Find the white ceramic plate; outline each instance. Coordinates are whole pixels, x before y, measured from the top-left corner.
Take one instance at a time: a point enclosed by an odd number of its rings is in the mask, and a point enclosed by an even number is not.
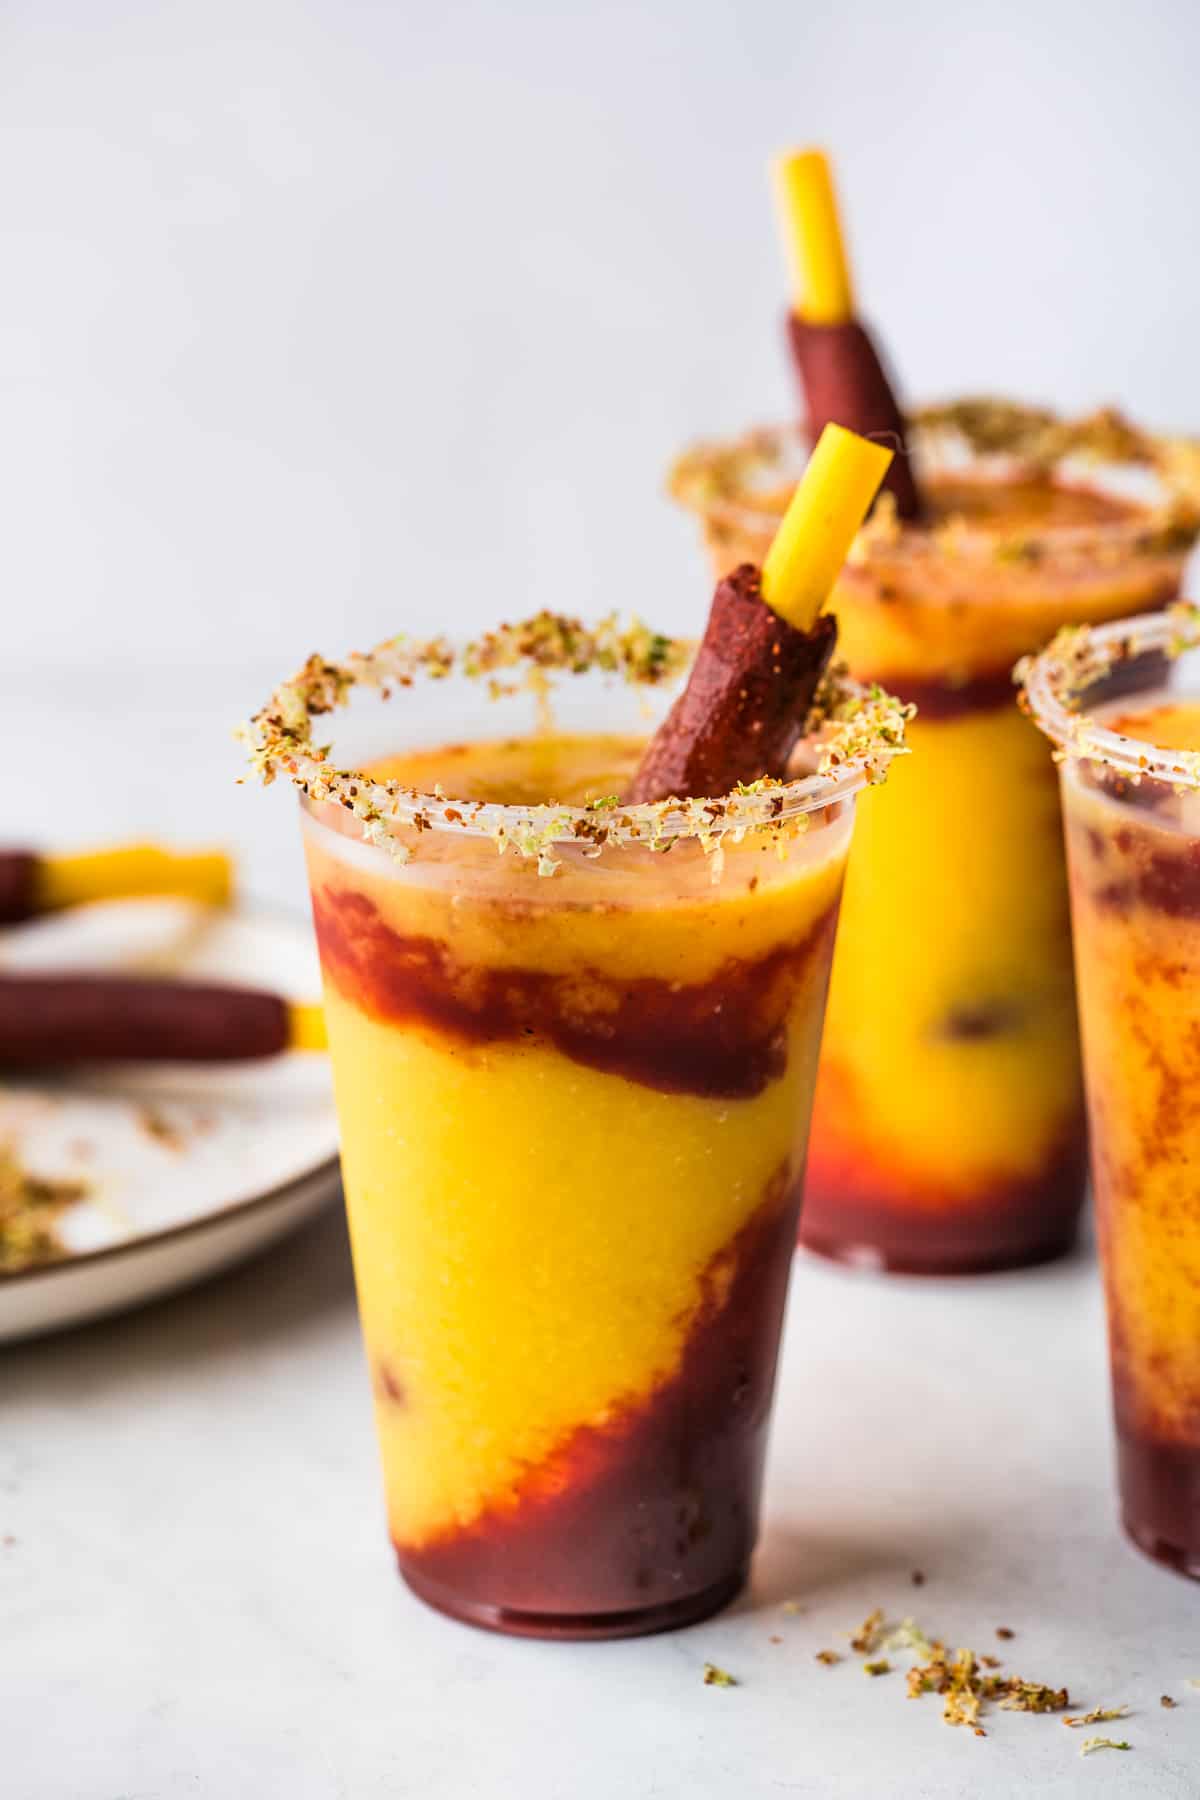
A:
[[[112,1313],[186,1286],[265,1248],[326,1204],[338,1191],[337,1136],[327,1058],[305,1053],[244,1065],[91,1067],[54,1079],[0,1081],[0,1138],[34,1174],[84,1184],[87,1194],[57,1220],[58,1234],[71,1252],[64,1260],[0,1277],[0,1342],[33,1335]],[[295,998],[314,998],[320,989],[309,927],[282,917],[246,911],[216,914],[173,901],[92,907],[0,934],[0,968],[12,969],[88,967],[184,975],[269,987]]]

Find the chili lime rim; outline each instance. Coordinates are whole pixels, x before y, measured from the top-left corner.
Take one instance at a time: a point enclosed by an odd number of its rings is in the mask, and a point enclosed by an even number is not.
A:
[[[914,410],[909,416],[909,442],[918,462],[932,462],[952,474],[970,470],[1012,480],[1086,465],[1096,470],[1144,469],[1158,480],[1162,498],[1138,502],[1135,517],[1093,524],[1011,530],[950,520],[931,528],[903,529],[886,494],[858,535],[851,560],[864,558],[875,547],[927,554],[929,549],[1011,556],[1017,546],[1024,554],[1118,544],[1153,551],[1185,549],[1200,535],[1200,439],[1151,434],[1109,408],[1072,420],[1044,409],[993,398],[968,398]],[[668,492],[680,503],[701,514],[720,510],[727,522],[745,530],[759,529],[775,510],[753,501],[754,484],[773,478],[778,483],[798,479],[807,460],[808,443],[796,427],[766,425],[731,440],[700,442],[683,453],[669,471]],[[760,500],[768,502],[772,491],[764,485]]]
[[[1183,601],[1158,613],[1118,620],[1101,627],[1065,626],[1041,653],[1022,659],[1015,669],[1022,707],[1056,747],[1056,758],[1096,760],[1138,782],[1148,777],[1182,790],[1200,789],[1200,753],[1159,747],[1101,725],[1084,710],[1087,690],[1123,665],[1148,654],[1173,659],[1200,645],[1200,606]]]
[[[338,804],[360,821],[362,837],[407,862],[421,833],[432,829],[493,838],[498,848],[537,858],[540,873],[554,873],[553,846],[574,845],[595,856],[610,844],[639,843],[661,850],[682,837],[696,838],[707,852],[758,827],[801,826],[806,815],[884,779],[892,758],[906,753],[905,726],[914,709],[877,688],[863,688],[837,666],[824,678],[807,723],[808,735],[818,734],[816,771],[786,782],[764,779],[715,798],[671,799],[625,806],[614,796],[584,806],[522,805],[452,799],[336,765],[328,747],[313,742],[314,721],[345,705],[353,691],[366,688],[388,699],[424,678],[438,681],[456,673],[484,682],[492,698],[528,689],[544,699],[552,675],[580,675],[596,670],[636,686],[661,686],[679,677],[694,650],[694,643],[653,632],[640,621],[608,616],[592,628],[565,616],[545,612],[456,647],[444,638],[421,641],[401,635],[336,664],[314,655],[240,731],[255,773],[266,785],[284,775],[314,802]]]

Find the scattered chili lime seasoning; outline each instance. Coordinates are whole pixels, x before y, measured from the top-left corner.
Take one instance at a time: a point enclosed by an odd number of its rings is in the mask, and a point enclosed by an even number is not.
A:
[[[23,1167],[12,1150],[0,1144],[0,1276],[62,1259],[68,1252],[57,1231],[58,1217],[87,1194],[86,1183],[52,1180],[35,1175]]]
[[[1129,1751],[1132,1747],[1128,1740],[1116,1740],[1105,1737],[1094,1737],[1083,1741],[1080,1752],[1081,1756],[1086,1756],[1098,1750],[1109,1749],[1120,1751]]]
[[[143,1107],[138,1111],[137,1124],[146,1136],[173,1151],[180,1151],[186,1145],[186,1134],[162,1113],[151,1107]]]
[[[1123,1705],[1115,1708],[1096,1708],[1084,1715],[1064,1717],[1063,1722],[1069,1729],[1100,1722],[1107,1722],[1128,1716],[1129,1708]]]
[[[703,1670],[703,1684],[708,1685],[713,1685],[721,1687],[731,1687],[739,1684],[736,1678],[724,1669],[710,1662],[705,1662]]]
[[[991,1677],[990,1681],[995,1684],[988,1697],[1002,1695],[1001,1704],[1003,1709],[1038,1713],[1062,1711],[1070,1703],[1067,1688],[1054,1688],[1045,1684],[1024,1681],[1017,1678]]]
[[[983,1659],[968,1649],[961,1649],[951,1658],[941,1641],[930,1641],[909,1624],[908,1640],[916,1649],[922,1640],[929,1653],[929,1661],[914,1665],[907,1674],[907,1693],[912,1699],[930,1691],[940,1694],[944,1700],[943,1717],[948,1724],[977,1726],[982,1704],[990,1702],[999,1704],[1003,1710],[1030,1712],[1063,1711],[1069,1702],[1067,1689],[1026,1681],[1020,1678],[983,1672]]]
[[[850,1639],[852,1650],[859,1654],[869,1654],[876,1646],[881,1635],[884,1622],[884,1614],[882,1608],[876,1608],[870,1613],[856,1633]]]

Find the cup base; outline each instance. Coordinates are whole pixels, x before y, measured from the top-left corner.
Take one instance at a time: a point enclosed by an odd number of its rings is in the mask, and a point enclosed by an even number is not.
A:
[[[1135,1547],[1145,1555],[1175,1572],[1200,1583],[1200,1549],[1181,1547],[1162,1538],[1152,1529],[1123,1515],[1122,1524],[1124,1531]]]
[[[432,1608],[463,1623],[504,1635],[564,1641],[600,1641],[661,1633],[696,1623],[723,1609],[741,1591],[749,1575],[747,1566],[702,1591],[672,1601],[620,1611],[584,1614],[532,1612],[466,1600],[460,1595],[405,1568],[401,1562],[400,1573],[410,1591]]]
[[[1019,1270],[1061,1259],[1073,1250],[1077,1233],[1073,1224],[1069,1230],[1037,1243],[1018,1245],[981,1244],[972,1247],[962,1242],[940,1249],[933,1245],[895,1245],[885,1248],[867,1243],[852,1243],[800,1230],[800,1245],[823,1259],[869,1273],[935,1277],[968,1276]]]
[[[1126,1426],[1118,1431],[1117,1443],[1123,1530],[1143,1553],[1178,1573],[1200,1581],[1200,1448],[1161,1443],[1134,1433]]]
[[[810,1159],[800,1216],[800,1244],[840,1263],[884,1273],[929,1276],[973,1275],[1026,1269],[1069,1255],[1075,1244],[1086,1188],[1086,1151],[1082,1125],[1066,1133],[1059,1149],[1047,1153],[1039,1168],[1023,1176],[979,1178],[974,1184],[951,1190],[901,1170],[890,1175],[831,1143],[822,1148],[819,1095],[814,1150]]]

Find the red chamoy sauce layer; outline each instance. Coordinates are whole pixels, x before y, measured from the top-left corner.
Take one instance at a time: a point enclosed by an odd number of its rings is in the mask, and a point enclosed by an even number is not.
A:
[[[421,1598],[453,1616],[508,1633],[565,1638],[619,1637],[675,1627],[717,1611],[743,1584],[757,1529],[762,1470],[800,1187],[787,1164],[772,1181],[756,1213],[710,1266],[677,1369],[646,1399],[619,1411],[608,1425],[578,1429],[548,1465],[530,1471],[509,1505],[417,1548],[397,1544],[400,1572]]]
[[[796,988],[814,958],[827,956],[836,920],[835,906],[822,913],[804,939],[777,946],[759,959],[728,959],[709,981],[686,984],[644,977],[621,980],[581,967],[569,981],[559,974],[529,968],[461,966],[448,943],[430,937],[404,936],[385,922],[369,897],[348,890],[313,894],[313,915],[325,976],[368,1017],[414,1025],[465,1043],[548,1041],[571,1060],[668,1093],[735,1099],[753,1098],[784,1073],[787,1059],[787,1023]]]
[[[1081,1115],[1074,1130],[1037,1173],[1024,1180],[1007,1179],[973,1185],[968,1204],[961,1194],[931,1195],[927,1181],[915,1180],[910,1191],[901,1168],[882,1169],[850,1148],[839,1149],[826,1139],[813,1142],[800,1236],[803,1246],[835,1261],[897,1273],[940,1275],[969,1274],[1041,1264],[1064,1255],[1073,1246],[1087,1175],[1086,1127]]]

